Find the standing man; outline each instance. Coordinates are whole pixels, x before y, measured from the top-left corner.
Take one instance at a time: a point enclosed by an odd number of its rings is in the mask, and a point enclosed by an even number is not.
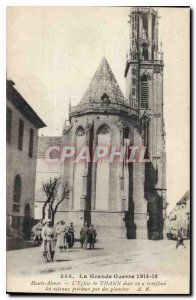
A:
[[[184,241],[182,233],[182,231],[179,231],[178,234],[177,239],[176,250],[180,244],[181,245],[184,246],[185,249]]]
[[[94,225],[91,225],[90,230],[92,234],[94,239],[94,243],[96,243],[96,239],[97,233],[95,227],[94,229]]]
[[[67,233],[68,231],[68,235],[69,233],[71,237],[71,246],[72,248],[75,241],[75,237],[74,234],[75,230],[74,229],[73,222],[71,222],[69,227],[68,228]]]
[[[83,244],[85,244],[85,248],[87,248],[88,236],[89,227],[86,222],[85,222],[83,227],[81,228],[80,233],[81,248],[83,248]]]

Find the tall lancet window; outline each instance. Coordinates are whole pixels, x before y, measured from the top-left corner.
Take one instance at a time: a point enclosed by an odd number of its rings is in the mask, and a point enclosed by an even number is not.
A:
[[[124,135],[124,145],[126,148],[126,153],[125,158],[123,164],[124,164],[123,169],[124,167],[124,197],[126,200],[125,205],[125,209],[128,210],[129,192],[129,169],[128,162],[126,161],[129,157],[129,148],[130,144],[129,133],[129,128],[125,128]]]
[[[85,170],[85,160],[79,160],[79,162],[75,162],[74,175],[74,204],[73,206],[74,210],[78,210],[82,209],[81,197],[83,193],[83,178]],[[77,155],[81,150],[84,145],[85,147],[85,133],[84,128],[80,126],[76,131],[76,143],[77,149],[76,147]]]
[[[104,157],[106,158],[102,158],[98,159],[97,163],[96,184],[96,210],[109,210],[109,157]],[[102,125],[98,131],[97,140],[97,145],[100,146],[104,146],[110,148],[110,131],[108,126],[106,125]]]

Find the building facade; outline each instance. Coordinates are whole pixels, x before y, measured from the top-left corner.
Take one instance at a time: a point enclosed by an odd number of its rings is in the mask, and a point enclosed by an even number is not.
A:
[[[38,129],[46,126],[43,122],[14,87],[14,83],[9,79],[7,82],[7,124],[6,140],[7,144],[6,151],[6,157],[7,161],[6,170],[7,215],[7,226],[8,234],[28,238],[32,220],[34,217],[34,203],[35,185],[36,165],[37,151]]]
[[[70,198],[63,201],[57,212],[56,218],[74,222],[77,234],[84,222],[94,224],[100,236],[133,239],[137,238],[146,239],[152,239],[155,230],[161,240],[164,236],[164,221],[166,217],[166,170],[165,137],[163,106],[163,56],[158,44],[158,12],[151,8],[136,7],[131,9],[129,17],[130,31],[130,48],[127,57],[125,69],[126,95],[124,96],[105,57],[102,60],[85,94],[77,106],[69,108],[69,125],[65,125],[63,130],[62,143],[63,148],[73,146],[78,154],[82,148],[89,149],[90,160],[77,162],[77,158],[61,160],[59,167],[63,183],[68,182],[72,188]],[[129,156],[131,146],[140,147],[145,147],[144,160],[140,162],[127,161],[127,159],[109,161],[108,157],[95,161],[91,158],[98,146],[103,146],[109,149],[109,153],[114,146],[116,151],[114,156],[121,157],[121,149]]]
[[[167,218],[167,230],[168,236],[171,236],[176,238],[179,231],[182,232],[183,236],[189,238],[190,238],[190,191],[187,191],[183,196],[177,203],[176,205],[173,209],[169,214]]]

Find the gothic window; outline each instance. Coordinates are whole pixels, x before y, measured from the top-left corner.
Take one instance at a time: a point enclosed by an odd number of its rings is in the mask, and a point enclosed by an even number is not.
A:
[[[146,14],[144,14],[142,18],[143,20],[143,38],[148,38],[148,15]]]
[[[147,45],[143,45],[142,50],[142,56],[143,60],[148,60],[148,46]]]
[[[81,126],[79,126],[76,131],[76,135],[79,136],[84,136],[85,132],[84,128]]]
[[[127,139],[129,138],[129,128],[126,127],[124,131],[124,138]]]
[[[154,14],[152,17],[152,40],[154,40],[155,36],[155,22],[156,18]]]
[[[102,159],[98,159],[96,169],[96,210],[106,210],[106,212],[109,208],[109,182],[110,178],[109,173],[110,172],[109,161],[108,157]],[[104,124],[98,129],[97,134],[97,145],[99,146],[103,146],[107,148],[111,147],[110,146],[110,132],[109,127],[105,124]]]
[[[19,122],[18,138],[18,149],[21,150],[22,150],[23,146],[23,142],[24,128],[24,121],[20,119]]]
[[[12,110],[8,107],[7,106],[6,119],[6,140],[9,144],[11,140],[11,136],[12,122]]]
[[[147,147],[146,148],[145,158],[149,158],[149,120],[146,118],[145,117],[142,121],[142,139],[143,143],[142,144]]]
[[[144,147],[145,145],[148,149],[149,132],[149,129],[148,122],[145,122],[144,131]]]
[[[141,108],[143,108],[144,109],[149,107],[149,75],[147,74],[143,74],[141,78]]]
[[[134,88],[132,88],[132,95],[135,96],[136,94],[136,89]]]
[[[14,201],[13,206],[13,211],[15,212],[19,212],[20,210],[21,194],[21,178],[18,174],[15,178],[14,183],[14,188],[13,203]]]
[[[103,134],[101,135],[109,134],[109,127],[105,124],[101,126],[98,131],[98,134]]]
[[[72,208],[78,210],[82,209],[81,197],[83,193],[83,176],[85,168],[85,164],[83,160],[82,162],[76,162],[74,165],[74,176],[73,195],[73,199]],[[83,127],[81,126],[79,126],[76,131],[76,146],[77,148],[76,153],[79,153],[81,150],[85,145],[85,131]]]

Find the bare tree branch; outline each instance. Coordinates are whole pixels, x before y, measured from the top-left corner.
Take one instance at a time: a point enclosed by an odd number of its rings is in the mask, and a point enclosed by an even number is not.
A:
[[[50,204],[50,208],[52,217],[52,223],[54,222],[54,218],[58,208],[60,204],[64,199],[68,199],[70,194],[71,189],[68,183],[69,182],[66,182],[62,192],[61,195],[60,199],[56,201],[58,202],[56,204],[53,208],[53,205],[55,202],[58,191],[61,183],[61,179],[60,177],[58,178],[54,177],[53,180],[51,177],[48,182],[44,183],[42,183],[42,186],[47,198],[43,206],[42,211],[42,215],[44,219],[45,215],[45,211],[47,204]]]

